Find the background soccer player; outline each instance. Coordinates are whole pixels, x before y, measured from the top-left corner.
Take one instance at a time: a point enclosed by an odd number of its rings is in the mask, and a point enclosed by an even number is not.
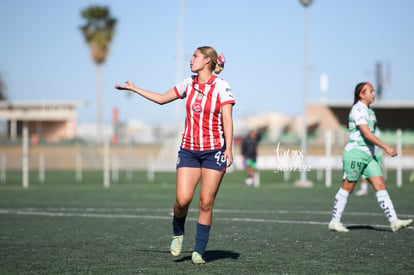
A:
[[[374,111],[370,108],[370,104],[374,102],[375,98],[375,91],[372,85],[368,81],[357,85],[354,92],[354,104],[350,110],[348,128],[349,134],[347,143],[343,151],[343,181],[342,186],[338,191],[335,196],[332,214],[332,218],[328,226],[329,229],[340,232],[346,232],[350,231],[341,223],[341,217],[347,203],[348,196],[354,189],[356,183],[362,174],[366,175],[376,192],[377,200],[385,215],[390,223],[392,231],[397,231],[402,228],[409,226],[412,223],[413,219],[403,220],[398,219],[397,215],[390,197],[386,189],[386,185],[383,178],[380,165],[375,157],[375,145],[381,148],[388,154],[393,157],[397,155],[396,149],[388,145],[375,136],[376,118]]]
[[[257,148],[261,138],[261,134],[255,129],[251,129],[246,137],[243,138],[241,148],[241,152],[244,159],[244,163],[247,175],[247,177],[245,181],[246,185],[250,186],[252,185],[258,187],[260,183],[258,177],[256,177],[257,167],[256,163],[257,157]]]

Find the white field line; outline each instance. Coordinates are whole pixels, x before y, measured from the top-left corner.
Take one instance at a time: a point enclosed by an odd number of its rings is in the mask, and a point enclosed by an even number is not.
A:
[[[132,212],[144,212],[148,213],[161,212],[170,213],[172,210],[172,208],[106,208],[94,208],[88,207],[84,208],[68,207],[60,207],[56,208],[20,208],[0,209],[0,213],[1,215],[3,210],[18,210],[38,212],[38,211],[53,212],[80,212],[93,213],[97,212],[100,213],[105,212],[114,213],[123,212],[121,213]],[[263,209],[259,210],[252,210],[230,209],[214,209],[213,212],[215,213],[248,214],[284,214],[288,215],[295,214],[320,215],[326,215],[330,216],[333,212],[329,211],[303,210],[267,210]],[[384,216],[384,215],[379,208],[377,212],[374,213],[370,212],[349,212],[345,211],[345,215],[350,216]],[[411,217],[413,214],[405,214],[397,213],[402,217]],[[192,212],[198,212],[198,208],[190,208],[189,211]]]
[[[117,208],[113,209],[107,208],[46,208],[44,209],[28,208],[22,209],[0,209],[0,214],[17,215],[42,216],[57,217],[78,217],[101,218],[147,219],[162,220],[171,220],[170,210],[172,209],[162,208],[155,209],[147,208],[137,208],[129,209]],[[232,218],[226,217],[222,218],[218,217],[214,217],[216,221],[237,222],[260,223],[302,224],[315,225],[322,225],[326,226],[328,222],[293,220],[267,219],[261,218]],[[278,210],[232,210],[216,209],[215,212],[228,213],[238,213],[242,214],[251,213],[260,213],[264,214],[268,213],[287,214],[301,214],[328,215],[331,213],[327,211],[300,211]],[[144,212],[167,212],[163,215],[141,215],[133,214],[111,213],[101,213],[104,212],[114,212],[119,212],[133,211]],[[389,228],[389,225],[379,225],[377,224],[373,227]],[[376,216],[379,214],[369,213],[365,213],[366,216]],[[352,213],[352,212],[347,215],[361,215],[361,213]],[[196,218],[189,218],[189,220],[196,220]],[[191,211],[197,211],[194,207]],[[413,229],[413,226],[408,229]]]
[[[141,215],[127,214],[113,214],[91,213],[92,212],[86,213],[87,212],[81,213],[57,212],[50,212],[38,210],[38,211],[18,209],[0,209],[0,214],[28,215],[39,216],[62,217],[81,217],[104,218],[116,218],[139,219],[171,219],[169,215],[161,216]]]

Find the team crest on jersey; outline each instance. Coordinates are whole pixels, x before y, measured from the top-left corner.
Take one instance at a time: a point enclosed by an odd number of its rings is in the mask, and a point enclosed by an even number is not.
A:
[[[357,171],[355,170],[352,171],[352,176],[353,178],[356,177],[357,173]]]
[[[200,103],[197,102],[192,105],[192,109],[195,113],[200,114],[202,110],[202,107]]]

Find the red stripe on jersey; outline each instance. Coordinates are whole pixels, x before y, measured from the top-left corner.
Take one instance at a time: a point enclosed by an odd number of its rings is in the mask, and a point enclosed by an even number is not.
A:
[[[235,100],[230,100],[225,102],[224,102],[221,104],[222,106],[228,104],[235,104]]]
[[[182,98],[180,94],[179,93],[179,92],[175,86],[174,89],[174,90],[177,96],[177,97],[181,99]]]
[[[200,136],[203,132],[200,129],[200,121],[202,121],[201,116],[203,107],[202,104],[202,99],[198,99],[199,95],[199,91],[194,90],[194,93],[191,108],[191,121],[192,123],[191,128],[193,139],[192,150],[203,150],[202,146],[202,138],[200,141]]]
[[[195,98],[194,97],[196,93],[194,87],[189,87],[187,88],[188,96],[187,94],[186,108],[187,112],[186,117],[185,127],[181,147],[187,149],[192,150],[193,145],[192,138],[194,136],[193,129],[192,125],[194,124],[192,117],[193,117],[192,112],[192,102],[193,102]],[[188,89],[191,89],[189,93]]]
[[[221,126],[222,124],[222,118],[221,114],[220,109],[221,108],[219,95],[217,95],[215,107],[215,110],[213,119],[211,121],[211,128],[217,130],[213,133],[213,137],[214,147],[219,146],[220,146],[220,149],[223,145],[225,145],[220,143],[220,136],[222,136],[222,134],[223,130]],[[218,144],[216,143],[219,142]]]
[[[215,88],[215,84],[213,84],[208,91],[205,91],[206,96],[207,94],[205,101],[203,97],[204,102],[203,107],[203,118],[201,127],[203,134],[201,138],[203,143],[201,148],[205,149],[206,150],[214,150],[214,147],[211,140],[211,135],[210,131],[215,129],[210,127],[211,119],[211,114],[212,104],[215,103],[215,99],[211,97],[213,97],[213,93]]]

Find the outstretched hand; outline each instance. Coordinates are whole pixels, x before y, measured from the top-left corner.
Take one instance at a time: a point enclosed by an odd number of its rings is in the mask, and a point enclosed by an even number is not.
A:
[[[134,88],[136,88],[134,84],[132,82],[128,81],[124,82],[126,83],[126,85],[116,84],[115,87],[116,89],[121,90],[132,90],[133,92]]]

